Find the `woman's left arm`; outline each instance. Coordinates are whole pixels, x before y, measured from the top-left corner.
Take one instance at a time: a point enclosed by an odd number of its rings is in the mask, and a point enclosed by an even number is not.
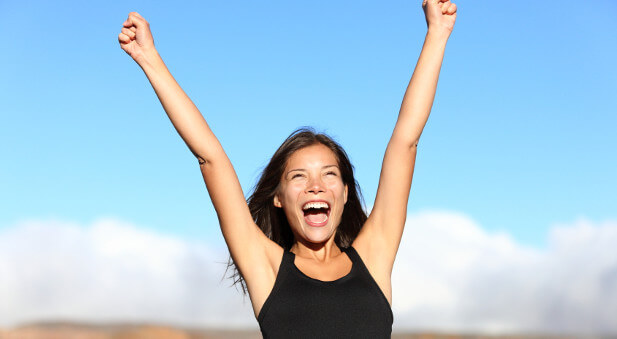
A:
[[[447,41],[452,31],[456,17],[456,5],[447,0],[425,0],[423,6],[428,28],[423,47],[416,66],[404,96],[398,118],[384,156],[376,199],[370,215],[358,238],[365,238],[364,244],[371,257],[378,256],[381,267],[385,268],[383,264],[388,261],[393,264],[403,231],[407,210],[407,206],[414,168],[418,142],[431,110]]]

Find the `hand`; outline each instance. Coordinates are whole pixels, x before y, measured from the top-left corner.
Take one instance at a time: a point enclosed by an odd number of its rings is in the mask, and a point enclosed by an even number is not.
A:
[[[427,25],[429,29],[445,30],[448,34],[452,32],[456,18],[457,5],[447,0],[424,0],[422,6],[426,17]]]
[[[138,64],[143,60],[147,53],[155,51],[153,38],[150,29],[149,24],[138,12],[131,12],[124,23],[118,38],[121,48],[135,60]]]

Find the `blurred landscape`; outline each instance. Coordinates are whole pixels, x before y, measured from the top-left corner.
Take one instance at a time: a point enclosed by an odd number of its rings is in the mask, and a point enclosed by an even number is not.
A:
[[[60,322],[56,323],[43,323],[26,325],[7,330],[0,329],[0,339],[119,339],[208,339],[213,338],[229,339],[233,338],[242,339],[257,339],[261,338],[259,331],[249,330],[201,329],[191,329],[151,324],[84,324]],[[561,339],[570,338],[593,339],[617,338],[617,336],[555,335],[529,334],[497,335],[469,334],[437,333],[417,333],[393,333],[392,339],[483,339],[487,338],[498,339]]]

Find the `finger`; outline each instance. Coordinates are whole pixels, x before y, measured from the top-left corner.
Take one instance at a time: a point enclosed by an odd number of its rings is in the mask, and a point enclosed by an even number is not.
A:
[[[134,32],[136,32],[137,28],[131,23],[129,19],[128,19],[123,23],[123,27],[124,27]]]
[[[130,12],[139,18],[143,19],[145,22],[145,19],[137,12]]]
[[[441,3],[441,8],[442,14],[444,14],[448,11],[447,10],[451,3],[448,1],[444,1],[446,2]]]
[[[454,13],[455,13],[456,9],[456,5],[450,2],[448,6],[443,13],[444,14],[450,15]]]
[[[127,35],[130,39],[134,39],[136,35],[137,34],[133,31],[129,29],[123,27],[121,30],[123,34]]]
[[[118,40],[122,43],[129,43],[131,40],[126,34],[122,33],[120,33],[118,37]]]
[[[452,3],[448,9],[447,14],[451,14],[449,15],[455,14],[457,9],[456,4]]]

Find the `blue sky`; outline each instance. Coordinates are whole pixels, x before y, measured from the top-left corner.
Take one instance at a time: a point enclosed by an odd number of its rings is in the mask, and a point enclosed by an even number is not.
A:
[[[60,219],[86,223],[103,216],[116,217],[159,232],[222,244],[216,218],[196,161],[172,127],[140,68],[120,48],[116,38],[129,11],[138,11],[150,22],[156,45],[172,73],[201,110],[233,162],[245,192],[249,192],[263,166],[284,138],[296,128],[308,124],[335,137],[349,153],[369,207],[374,199],[383,153],[397,116],[401,100],[422,46],[426,26],[419,2],[316,1],[220,2],[158,2],[4,1],[0,3],[0,95],[2,123],[0,127],[0,230],[25,219]],[[408,211],[453,210],[470,216],[486,230],[509,233],[521,244],[543,248],[549,228],[557,223],[567,223],[582,217],[597,221],[617,219],[617,132],[616,2],[605,0],[593,2],[459,2],[459,17],[448,45],[432,114],[421,139]]]

